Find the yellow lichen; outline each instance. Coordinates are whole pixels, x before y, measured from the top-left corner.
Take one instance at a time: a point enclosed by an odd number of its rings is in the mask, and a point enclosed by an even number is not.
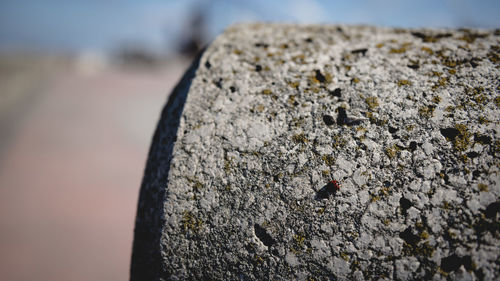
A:
[[[322,158],[323,162],[324,161],[326,165],[331,166],[335,164],[335,159],[330,155],[323,155]],[[328,174],[330,173],[327,170]]]
[[[404,86],[410,86],[413,84],[408,80],[398,80],[397,84],[399,84],[397,85],[401,87]]]
[[[460,40],[462,40],[470,44],[470,43],[474,43],[477,38],[483,38],[487,36],[487,34],[485,34],[475,33],[470,31],[466,31],[464,35],[458,38]]]
[[[203,188],[203,184],[197,180],[195,180],[194,183],[193,187],[194,191],[198,191]]]
[[[423,106],[419,108],[419,113],[422,117],[429,118],[433,117],[435,108],[430,106]]]
[[[355,129],[357,130],[355,131],[362,132],[367,132],[367,129],[365,127],[361,126],[357,126]]]
[[[304,246],[305,240],[306,238],[304,234],[300,233],[296,235],[294,235],[295,249],[298,250],[302,249]]]
[[[421,48],[422,51],[426,52],[430,55],[432,55],[434,53],[432,49],[424,46],[424,47]]]
[[[397,48],[391,48],[389,52],[389,53],[393,53],[398,54],[405,53],[407,50],[407,48],[402,46],[403,47]]]
[[[488,192],[489,190],[488,185],[487,185],[483,183],[479,183],[478,186],[479,191],[484,192]]]
[[[293,118],[292,121],[292,125],[296,127],[302,127],[304,124],[305,120],[302,118]]]
[[[452,60],[447,59],[443,61],[443,65],[448,66],[446,67],[455,68],[457,65],[462,64],[460,62]]]
[[[257,105],[250,109],[251,112],[253,113],[257,112],[262,113],[265,109],[264,105],[260,104]]]
[[[497,64],[500,62],[500,57],[498,49],[497,51],[492,51],[487,54],[488,59],[492,62],[492,63]]]
[[[306,138],[306,137],[304,133],[300,133],[302,134],[297,134],[293,136],[292,135],[292,140],[297,143],[302,143],[304,144],[310,141]]]
[[[289,82],[288,85],[296,89],[298,89],[300,84],[301,83],[297,81],[295,82]]]
[[[388,157],[392,159],[393,158],[397,155],[398,151],[400,151],[399,147],[395,144],[391,146],[385,148],[385,152]]]
[[[440,87],[444,87],[448,84],[449,80],[449,78],[447,77],[443,77],[441,78],[440,78],[437,82],[432,88],[432,90],[435,90],[439,88]]]
[[[446,277],[449,276],[449,273],[443,270],[442,268],[438,267],[438,272],[442,275]]]
[[[343,146],[348,142],[339,135],[335,135],[333,138],[332,143],[332,147],[334,148],[338,148]]]
[[[483,104],[487,102],[487,98],[484,92],[485,92],[485,89],[482,87],[474,87],[476,88],[466,90],[469,95],[473,97],[472,98],[476,103],[477,104]]]
[[[344,252],[341,252],[340,254],[341,258],[347,261],[349,261],[350,257],[349,259],[349,255]]]
[[[272,93],[273,92],[269,89],[264,89],[262,92],[262,94],[267,95],[271,95]]]
[[[466,126],[462,124],[456,124],[455,127],[459,132],[459,134],[454,138],[453,143],[454,146],[456,150],[461,151],[465,151],[468,147],[470,144],[470,138],[471,134],[468,131]]]
[[[416,247],[416,251],[415,253],[421,256],[425,256],[430,257],[432,256],[435,250],[429,243],[429,242],[426,241],[426,242]]]
[[[451,106],[447,106],[445,109],[446,112],[450,112],[450,113],[454,111],[455,109],[455,107]]]
[[[481,124],[486,124],[490,123],[490,120],[483,116],[481,116],[478,118],[478,122]]]
[[[202,225],[203,224],[201,220],[197,218],[189,211],[184,211],[182,217],[181,222],[183,229],[185,232],[190,231],[197,232],[201,229]]]
[[[300,55],[293,56],[292,59],[295,63],[302,64],[306,63],[305,62],[305,56],[304,54],[300,54]]]
[[[368,117],[371,123],[374,124],[381,126],[385,125],[386,124],[388,120],[386,119],[377,119],[372,112],[367,112],[366,111],[365,116]]]
[[[264,260],[259,255],[255,255],[255,260],[257,264],[259,264],[263,263]]]
[[[321,72],[317,71],[316,70],[316,74],[312,75],[309,77],[309,81],[313,84],[329,83],[332,81],[332,77],[330,73],[325,73],[324,76]],[[321,77],[318,78],[319,74]]]
[[[227,172],[229,172],[230,168],[231,170],[232,164],[233,166],[232,159],[230,158],[226,159],[224,161],[224,170]]]
[[[500,96],[497,96],[494,100],[495,105],[498,107],[500,107]]]
[[[364,99],[366,100],[365,101],[369,108],[372,110],[377,107],[379,106],[378,98],[376,97],[368,97]]]
[[[386,196],[390,194],[390,188],[388,187],[382,187],[379,191],[379,195],[382,196]]]

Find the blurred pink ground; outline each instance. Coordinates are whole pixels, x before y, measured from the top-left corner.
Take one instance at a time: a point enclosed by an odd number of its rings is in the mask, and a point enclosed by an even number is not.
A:
[[[185,69],[187,63],[177,61],[160,70],[142,72],[107,69],[88,76],[73,70],[63,72],[43,90],[36,105],[30,111],[25,113],[0,161],[0,280],[128,280],[135,213],[139,189],[150,141],[162,108],[168,95]]]

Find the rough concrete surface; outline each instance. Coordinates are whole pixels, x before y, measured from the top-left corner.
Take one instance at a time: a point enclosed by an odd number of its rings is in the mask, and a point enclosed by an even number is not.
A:
[[[499,30],[412,30],[355,26],[313,26],[254,24],[232,26],[208,47],[174,92],[164,111],[154,138],[144,178],[138,210],[131,279],[199,280],[204,279],[246,280],[260,279],[296,280],[492,280],[500,278],[500,160]]]

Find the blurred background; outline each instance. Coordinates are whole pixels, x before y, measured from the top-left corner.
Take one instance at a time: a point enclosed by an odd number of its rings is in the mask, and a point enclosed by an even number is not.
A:
[[[395,0],[369,0],[333,1],[307,0],[277,1],[255,0],[250,1],[208,0],[163,1],[157,0],[72,0],[0,0],[0,280],[128,280],[136,204],[143,170],[151,138],[163,104],[196,52],[233,22],[272,21],[303,23],[367,24],[400,27],[446,27],[500,28],[500,1],[446,0],[399,1]]]

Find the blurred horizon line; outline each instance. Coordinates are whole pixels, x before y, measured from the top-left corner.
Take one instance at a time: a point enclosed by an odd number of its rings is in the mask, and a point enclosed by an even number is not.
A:
[[[312,24],[369,25],[384,27],[415,28],[468,28],[491,29],[500,28],[500,1],[490,0],[477,1],[469,0],[443,0],[439,1],[425,0],[419,1],[377,0],[332,1],[320,0],[279,0],[268,3],[264,0],[247,1],[211,0],[176,0],[165,2],[156,0],[109,2],[74,0],[70,3],[60,0],[49,0],[44,3],[34,0],[28,0],[22,5],[13,0],[5,0],[0,3],[0,52],[21,52],[71,54],[91,53],[105,56],[127,48],[141,49],[145,52],[158,55],[190,53],[194,47],[199,48],[208,43],[230,25],[243,22],[258,22]]]

